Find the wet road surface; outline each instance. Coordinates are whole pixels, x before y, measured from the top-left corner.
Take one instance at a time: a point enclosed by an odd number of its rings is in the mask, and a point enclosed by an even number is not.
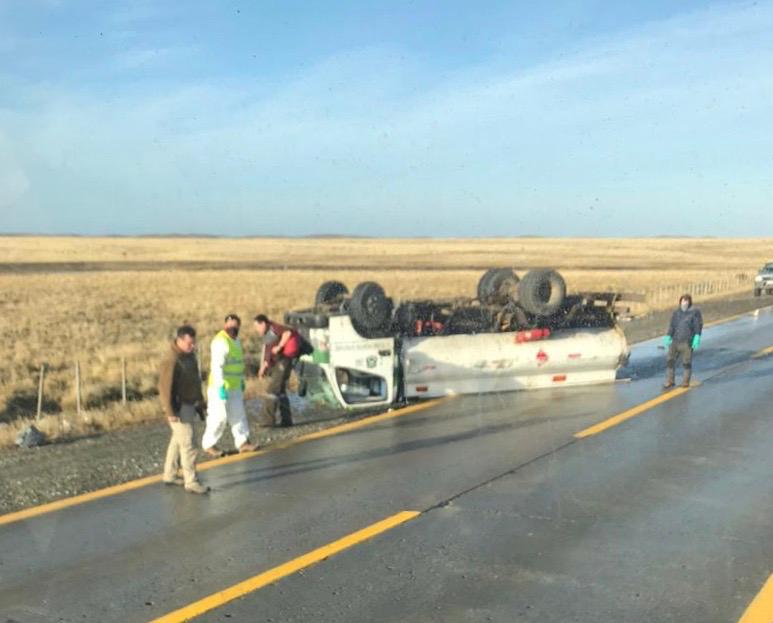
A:
[[[460,397],[428,409],[207,471],[202,478],[215,489],[208,498],[187,495],[178,489],[154,485],[0,527],[0,612],[7,621],[148,621],[205,599],[197,621],[717,621],[737,622],[773,570],[773,415],[773,355],[754,356],[773,344],[773,313],[762,312],[706,331],[694,368],[700,386],[594,435],[577,439],[576,433],[661,395],[664,351],[653,341],[637,346],[619,384],[597,387]],[[422,512],[415,518],[349,548],[328,559],[222,605],[207,597],[405,510]]]

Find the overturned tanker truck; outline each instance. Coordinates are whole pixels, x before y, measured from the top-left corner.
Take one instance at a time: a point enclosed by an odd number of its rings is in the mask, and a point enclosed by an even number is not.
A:
[[[626,362],[630,351],[617,321],[624,295],[611,292],[586,292],[568,295],[564,278],[555,270],[531,270],[520,280],[511,268],[489,269],[479,280],[476,297],[435,300],[408,300],[395,303],[376,282],[361,283],[350,293],[344,284],[334,281],[324,282],[317,291],[314,308],[286,313],[285,322],[299,331],[311,345],[297,366],[301,392],[309,401],[347,408],[366,408],[423,398],[614,382],[617,369]]]

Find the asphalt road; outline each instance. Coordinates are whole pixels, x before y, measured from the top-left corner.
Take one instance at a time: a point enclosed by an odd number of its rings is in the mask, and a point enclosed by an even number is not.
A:
[[[672,397],[660,393],[664,354],[653,341],[637,346],[620,383],[598,387],[462,397],[422,410],[209,470],[202,478],[215,489],[209,497],[199,497],[157,484],[0,526],[0,622],[75,621],[149,621],[194,603],[195,621],[351,622],[374,621],[737,622],[773,572],[773,415],[773,355],[754,356],[773,344],[773,313],[762,312],[706,331],[695,365],[700,386]],[[281,566],[404,510],[421,514],[336,554],[297,572]],[[580,438],[574,434],[656,398],[645,411],[596,434]],[[279,567],[277,574],[242,591],[244,596],[230,601],[221,591]]]

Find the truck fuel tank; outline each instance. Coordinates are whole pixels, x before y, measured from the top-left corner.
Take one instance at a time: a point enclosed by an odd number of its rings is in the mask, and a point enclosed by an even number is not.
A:
[[[401,355],[406,397],[434,397],[457,393],[462,394],[479,393],[610,382],[615,380],[617,370],[627,358],[629,350],[625,337],[619,327],[586,329],[567,329],[550,333],[523,335],[518,332],[408,338],[403,340]]]

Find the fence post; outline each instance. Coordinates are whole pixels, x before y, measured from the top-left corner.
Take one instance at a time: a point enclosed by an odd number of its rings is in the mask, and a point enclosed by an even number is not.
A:
[[[122,356],[121,360],[122,370],[122,404],[126,405],[127,401],[127,373],[126,358]]]
[[[43,392],[45,368],[45,364],[41,364],[39,376],[38,396],[37,403],[36,421],[40,420],[42,412]]]
[[[75,373],[76,395],[76,412],[80,417],[81,411],[81,394],[80,371],[80,366],[79,361],[75,361]]]

